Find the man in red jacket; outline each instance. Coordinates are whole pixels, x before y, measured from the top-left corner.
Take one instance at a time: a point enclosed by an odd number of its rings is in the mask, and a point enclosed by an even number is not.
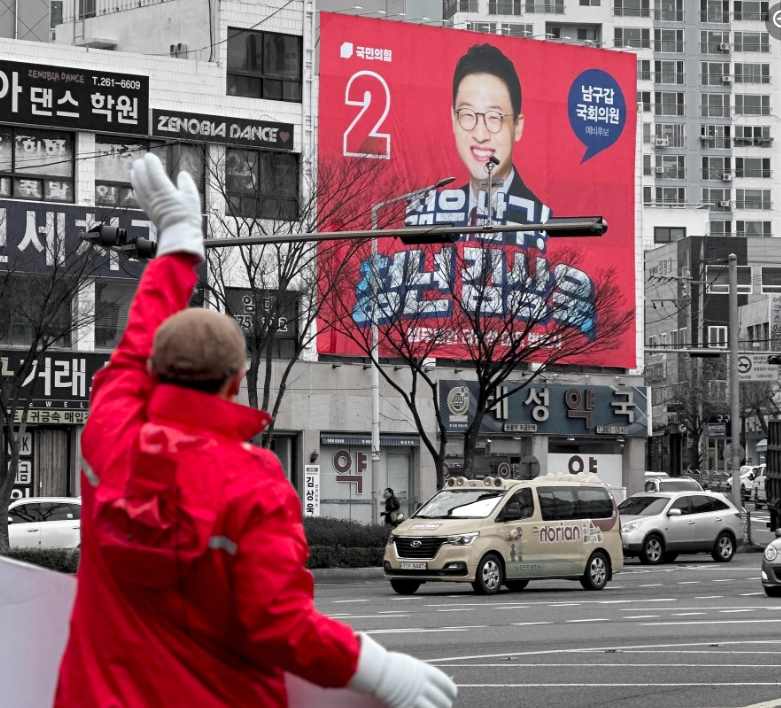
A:
[[[83,435],[82,538],[78,591],[55,702],[55,708],[240,708],[286,706],[285,671],[324,687],[344,687],[369,694],[391,708],[450,708],[456,688],[442,672],[406,655],[386,651],[366,636],[315,611],[312,576],[304,567],[308,554],[298,499],[273,453],[245,443],[270,421],[268,414],[234,403],[246,367],[244,338],[235,322],[220,313],[187,307],[196,280],[195,267],[204,261],[199,195],[193,181],[183,172],[174,187],[156,156],[148,155],[133,166],[132,181],[139,202],[156,225],[160,236],[157,258],[146,269],[131,307],[127,328],[107,367],[94,376],[90,418]]]

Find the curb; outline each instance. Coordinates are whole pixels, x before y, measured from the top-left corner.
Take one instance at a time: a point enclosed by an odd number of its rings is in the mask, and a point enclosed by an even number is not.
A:
[[[736,553],[763,553],[765,549],[764,545],[751,544],[753,545],[744,544],[735,550]]]
[[[368,581],[378,581],[384,579],[384,572],[382,567],[369,567],[365,568],[328,568],[310,569],[316,583],[341,583],[352,582],[361,580]]]

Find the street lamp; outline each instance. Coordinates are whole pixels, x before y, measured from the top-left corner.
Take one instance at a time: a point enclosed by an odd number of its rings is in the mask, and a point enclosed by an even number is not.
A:
[[[371,379],[372,401],[371,444],[372,509],[372,518],[375,523],[380,523],[380,492],[379,488],[380,478],[380,423],[379,400],[379,371],[378,360],[379,354],[377,317],[373,311],[371,329],[372,343],[371,356],[372,364]],[[378,229],[379,210],[389,205],[421,196],[455,181],[455,177],[448,177],[430,186],[407,193],[373,205],[371,212],[371,225],[373,232]],[[376,264],[378,253],[377,239],[373,237],[371,243],[371,262],[373,285],[376,286]]]

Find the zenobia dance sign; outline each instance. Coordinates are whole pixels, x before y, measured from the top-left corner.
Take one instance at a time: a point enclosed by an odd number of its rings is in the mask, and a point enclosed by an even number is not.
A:
[[[520,224],[544,223],[553,216],[604,216],[610,228],[602,238],[552,238],[544,231],[462,236],[458,243],[429,247],[403,246],[395,239],[379,239],[379,268],[370,284],[389,301],[403,301],[410,313],[413,336],[427,336],[420,319],[441,317],[451,305],[440,276],[456,248],[464,272],[490,264],[492,279],[510,301],[514,281],[537,294],[544,305],[572,298],[572,307],[589,308],[589,302],[576,302],[607,269],[627,311],[635,306],[635,259],[634,204],[636,57],[632,54],[571,45],[321,13],[319,160],[321,166],[375,160],[379,184],[393,184],[392,190],[370,195],[363,207],[368,215],[373,204],[456,177],[450,184],[408,200],[403,220],[407,226],[440,225]],[[606,350],[583,358],[583,363],[625,367],[636,366],[635,329],[631,326]],[[352,338],[343,332],[319,338],[319,351],[334,354],[360,354]],[[355,328],[369,327],[371,307],[364,301],[369,284],[366,278],[355,290],[352,317]],[[585,343],[600,338],[600,311],[592,319],[581,318],[576,328]],[[368,271],[368,252],[361,252],[349,264],[359,272]],[[471,334],[455,331],[447,356],[458,356],[458,344]],[[397,275],[414,272],[414,283]],[[577,261],[562,260],[577,249]],[[493,164],[489,197],[488,164]],[[466,291],[459,306],[470,305]]]

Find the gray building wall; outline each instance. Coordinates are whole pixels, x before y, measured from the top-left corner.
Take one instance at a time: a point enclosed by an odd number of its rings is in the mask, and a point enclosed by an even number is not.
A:
[[[46,42],[50,41],[50,0],[0,0],[0,37],[11,39]],[[62,0],[51,0],[52,10],[56,19],[61,14]]]

